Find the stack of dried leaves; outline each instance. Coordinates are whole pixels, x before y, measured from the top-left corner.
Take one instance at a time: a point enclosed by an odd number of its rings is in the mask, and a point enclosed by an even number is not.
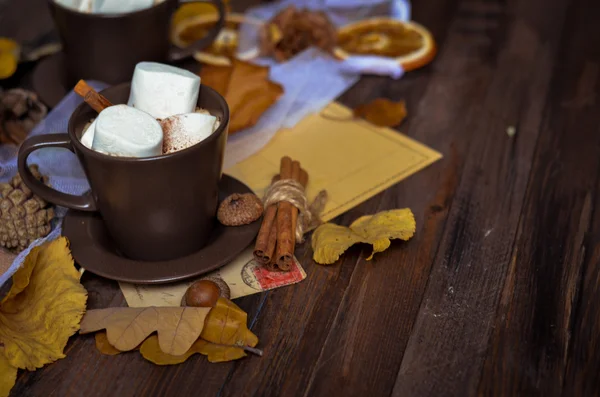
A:
[[[312,46],[320,48],[328,52],[332,52],[336,44],[337,38],[337,33],[335,28],[325,13],[319,11],[303,10],[296,9],[294,6],[289,6],[277,14],[267,23],[262,28],[260,34],[260,45],[262,55],[273,56],[277,61],[282,62],[287,60],[306,49]]]
[[[25,139],[27,135],[47,114],[47,108],[37,97],[37,95],[32,92],[21,89],[12,89],[4,92],[0,90],[0,144],[7,143],[19,144]]]
[[[80,282],[80,273],[75,269],[66,238],[63,237],[34,248],[25,259],[23,265],[12,277],[12,287],[0,303],[0,397],[8,396],[15,382],[18,368],[33,371],[57,360],[65,357],[63,351],[68,340],[79,328],[79,323],[86,308],[87,292]]]
[[[269,67],[256,65],[236,59],[232,59],[232,65],[226,66],[204,65],[200,74],[203,84],[213,88],[225,98],[228,104],[230,112],[229,134],[233,133],[256,124],[263,113],[269,108],[280,98],[284,91],[282,86],[269,80]]]
[[[128,351],[139,350],[144,358],[158,365],[170,365],[182,363],[196,353],[207,355],[209,362],[221,362],[235,360],[246,356],[246,351],[262,354],[260,350],[254,348],[259,340],[247,327],[247,314],[227,298],[220,297],[214,307],[158,307],[136,308],[111,308],[88,311],[82,320],[80,333],[84,334],[103,330],[107,331],[95,333],[96,347],[102,354],[113,355]]]

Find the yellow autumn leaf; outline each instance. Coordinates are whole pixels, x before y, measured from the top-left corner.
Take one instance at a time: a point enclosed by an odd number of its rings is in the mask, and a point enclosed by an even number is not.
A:
[[[5,79],[11,76],[15,73],[19,61],[20,51],[20,47],[17,42],[13,40],[8,38],[0,37],[0,79]]]
[[[128,350],[139,349],[144,358],[158,365],[170,365],[182,363],[196,353],[206,355],[210,362],[220,362],[236,360],[245,356],[244,348],[254,348],[258,343],[258,339],[247,327],[247,314],[231,301],[225,298],[220,298],[214,308],[208,308],[209,312],[202,326],[200,337],[194,341],[188,350],[180,354],[170,354],[164,351],[160,343],[160,335],[153,334],[146,338],[140,345]],[[121,353],[121,349],[115,348],[106,333],[100,332],[95,334],[97,348],[102,354],[113,355]],[[131,312],[128,308],[114,308],[114,311],[122,311]],[[87,329],[87,320],[82,321],[82,331]],[[263,353],[255,349],[249,349],[256,353],[261,354]],[[168,309],[180,309],[178,308],[164,308]]]
[[[197,353],[202,354],[207,356],[209,362],[221,362],[232,361],[247,356],[242,348],[236,347],[226,346],[210,343],[202,339],[198,339],[187,352],[179,356],[170,355],[163,352],[158,345],[158,339],[154,334],[144,341],[140,348],[140,352],[145,359],[157,365],[173,365],[185,362],[188,358]]]
[[[210,308],[190,307],[163,307],[129,308],[118,307],[105,309],[91,310],[86,313],[82,320],[80,333],[84,334],[106,329],[108,342],[117,349],[121,351],[133,350],[151,334],[156,331],[158,335],[158,341],[163,352],[174,355],[183,355],[199,337],[204,325],[205,320]]]
[[[3,355],[13,367],[34,370],[65,356],[63,350],[70,336],[78,330],[80,321],[86,307],[87,293],[85,289],[80,283],[80,274],[75,268],[68,246],[67,238],[62,237],[34,248],[25,259],[23,265],[12,277],[12,287],[0,304],[0,346],[4,346]]]
[[[206,342],[199,347],[199,352],[207,357],[208,361],[212,363],[224,362],[233,361],[242,358],[246,356],[245,350],[239,347],[227,346]]]
[[[415,233],[416,225],[413,213],[410,209],[399,209],[395,210],[385,211],[372,215],[364,216],[357,219],[348,227],[341,226],[330,223],[323,224],[316,229],[312,237],[313,259],[320,264],[334,264],[344,252],[351,246],[358,243],[365,243],[373,245],[373,252],[366,260],[371,260],[374,254],[386,250],[391,244],[391,239],[409,240]]]
[[[258,339],[247,327],[247,314],[230,300],[220,297],[217,303],[210,313],[206,321],[206,325],[200,337],[209,342],[224,345],[246,346],[255,347],[258,343]]]
[[[112,346],[108,340],[106,332],[97,332],[95,335],[95,344],[98,351],[105,355],[117,355],[121,353],[121,351]]]
[[[0,397],[5,397],[9,396],[10,392],[16,381],[17,368],[11,365],[8,361],[3,354],[0,354]]]

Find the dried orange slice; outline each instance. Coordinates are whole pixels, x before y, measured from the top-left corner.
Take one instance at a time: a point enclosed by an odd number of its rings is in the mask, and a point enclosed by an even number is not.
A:
[[[16,71],[19,60],[20,50],[20,46],[14,40],[0,37],[0,79],[5,79],[11,77]]]
[[[263,22],[259,20],[250,18],[240,14],[230,14],[226,16],[225,25],[213,43],[207,49],[194,53],[194,58],[198,61],[202,63],[214,65],[227,66],[231,64],[230,59],[235,56],[239,59],[248,60],[256,57],[259,53],[258,46],[241,54],[238,53],[238,45],[239,43],[238,32],[243,23],[250,23],[260,26]],[[216,23],[218,19],[216,14],[207,14],[184,19],[174,26],[171,36],[171,40],[177,47],[184,48],[195,41],[205,36]]]
[[[410,21],[406,22],[388,18],[374,18],[350,24],[339,29],[337,46],[334,50],[334,55],[340,59],[344,59],[352,55],[380,56],[394,59],[407,71],[413,70],[423,66],[432,61],[436,53],[436,46],[434,38],[426,28],[416,22]]]
[[[194,2],[182,3],[172,16],[171,23],[175,26],[182,22],[185,19],[201,15],[212,14],[217,14],[217,8],[213,3]],[[230,11],[230,0],[223,0],[225,10],[228,14]]]

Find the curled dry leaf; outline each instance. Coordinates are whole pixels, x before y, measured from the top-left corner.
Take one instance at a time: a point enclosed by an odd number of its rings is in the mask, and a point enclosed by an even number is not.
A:
[[[21,268],[12,276],[12,288],[0,303],[0,365],[1,373],[0,394],[6,390],[12,388],[14,381],[10,374],[16,374],[17,368],[32,370],[65,357],[63,350],[70,336],[76,332],[86,307],[87,293],[79,281],[80,275],[74,266],[66,238],[62,237],[32,249],[25,259]]]
[[[221,66],[205,65],[200,74],[203,84],[211,87],[221,94],[226,100],[229,106],[230,118],[229,133],[231,134],[243,129],[255,125],[264,112],[268,109],[280,98],[284,91],[281,85],[269,80],[269,68],[242,61],[234,58],[230,66]]]
[[[224,345],[246,346],[255,347],[258,343],[258,339],[247,327],[247,314],[230,300],[222,298],[219,298],[218,302],[209,315],[206,322],[206,326],[202,333],[201,337],[209,342]]]
[[[407,111],[405,101],[394,102],[384,98],[380,98],[359,106],[354,109],[354,117],[365,119],[375,125],[382,127],[394,127],[400,125],[407,115]]]
[[[80,333],[84,334],[106,329],[107,337],[110,344],[120,351],[126,351],[133,350],[145,340],[152,332],[157,332],[160,346],[163,351],[169,354],[178,355],[184,354],[198,338],[203,329],[205,320],[210,308],[188,307],[157,307],[137,308],[119,307],[114,308],[91,310],[86,313],[82,320]]]
[[[6,297],[0,303],[0,346],[4,346],[3,351],[4,355],[13,366],[32,370],[64,357],[63,350],[69,337],[75,333],[79,327],[79,322],[85,310],[87,292],[79,282],[80,274],[75,268],[67,243],[66,238],[62,237],[34,248],[26,258],[23,265],[13,276],[11,289]]]
[[[415,233],[416,225],[413,213],[410,209],[397,209],[361,217],[356,220],[348,227],[341,226],[330,223],[323,224],[316,229],[312,237],[313,259],[320,264],[333,264],[351,246],[357,243],[366,243],[373,245],[373,252],[366,260],[371,260],[375,253],[382,252],[390,246],[392,239],[409,240]]]
[[[244,349],[255,347],[258,343],[258,339],[246,326],[247,314],[231,301],[225,298],[219,298],[216,305],[211,309],[204,322],[200,337],[193,342],[189,349],[180,354],[170,354],[165,352],[159,342],[160,335],[151,335],[140,344],[133,349],[139,349],[144,358],[158,365],[170,365],[182,363],[196,353],[206,355],[210,362],[232,361],[246,356]],[[96,347],[102,354],[114,355],[122,352],[114,347],[104,332],[98,332],[96,336]],[[114,308],[124,310],[129,308]]]

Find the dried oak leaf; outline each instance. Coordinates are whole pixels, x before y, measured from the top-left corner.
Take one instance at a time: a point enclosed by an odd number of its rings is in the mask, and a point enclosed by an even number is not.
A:
[[[405,101],[394,102],[383,98],[378,98],[366,104],[361,105],[355,108],[353,113],[355,118],[362,118],[377,126],[384,127],[394,127],[400,125],[407,115],[407,111]]]
[[[105,309],[89,310],[82,319],[80,333],[84,334],[106,329],[108,342],[117,349],[121,351],[133,350],[145,340],[152,332],[157,332],[160,346],[165,353],[176,355],[184,354],[198,338],[203,329],[205,320],[210,308],[188,307],[155,307],[139,308],[118,307]]]
[[[159,365],[170,365],[182,363],[196,353],[202,354],[208,357],[209,362],[221,362],[235,360],[246,356],[243,347],[255,347],[258,343],[258,339],[247,327],[247,314],[227,298],[219,298],[218,302],[210,311],[206,317],[200,337],[194,341],[188,350],[180,354],[169,354],[164,352],[160,345],[159,336],[151,335],[138,347],[143,357],[147,360]],[[121,350],[114,348],[104,332],[98,332],[96,336],[96,347],[102,354],[111,355],[119,354]]]
[[[348,227],[341,226],[330,223],[323,224],[316,229],[312,237],[313,258],[318,264],[334,264],[344,252],[351,246],[357,243],[365,243],[373,245],[373,252],[366,260],[371,260],[375,253],[382,252],[390,246],[392,239],[409,240],[415,233],[416,225],[413,213],[410,209],[399,209],[380,212],[374,215],[363,216],[357,219]]]
[[[8,294],[0,303],[0,346],[4,346],[3,354],[12,366],[31,370],[65,357],[63,350],[70,336],[78,330],[80,320],[85,310],[88,293],[80,283],[80,273],[75,269],[66,238],[62,237],[34,248],[25,259],[23,265],[12,277],[12,287]]]
[[[281,85],[269,80],[269,67],[252,64],[233,58],[231,66],[223,66],[205,65],[202,69],[200,74],[203,84],[211,87],[221,94],[228,103],[230,114],[229,134],[255,125],[264,112],[268,109],[280,98],[284,91]]]

